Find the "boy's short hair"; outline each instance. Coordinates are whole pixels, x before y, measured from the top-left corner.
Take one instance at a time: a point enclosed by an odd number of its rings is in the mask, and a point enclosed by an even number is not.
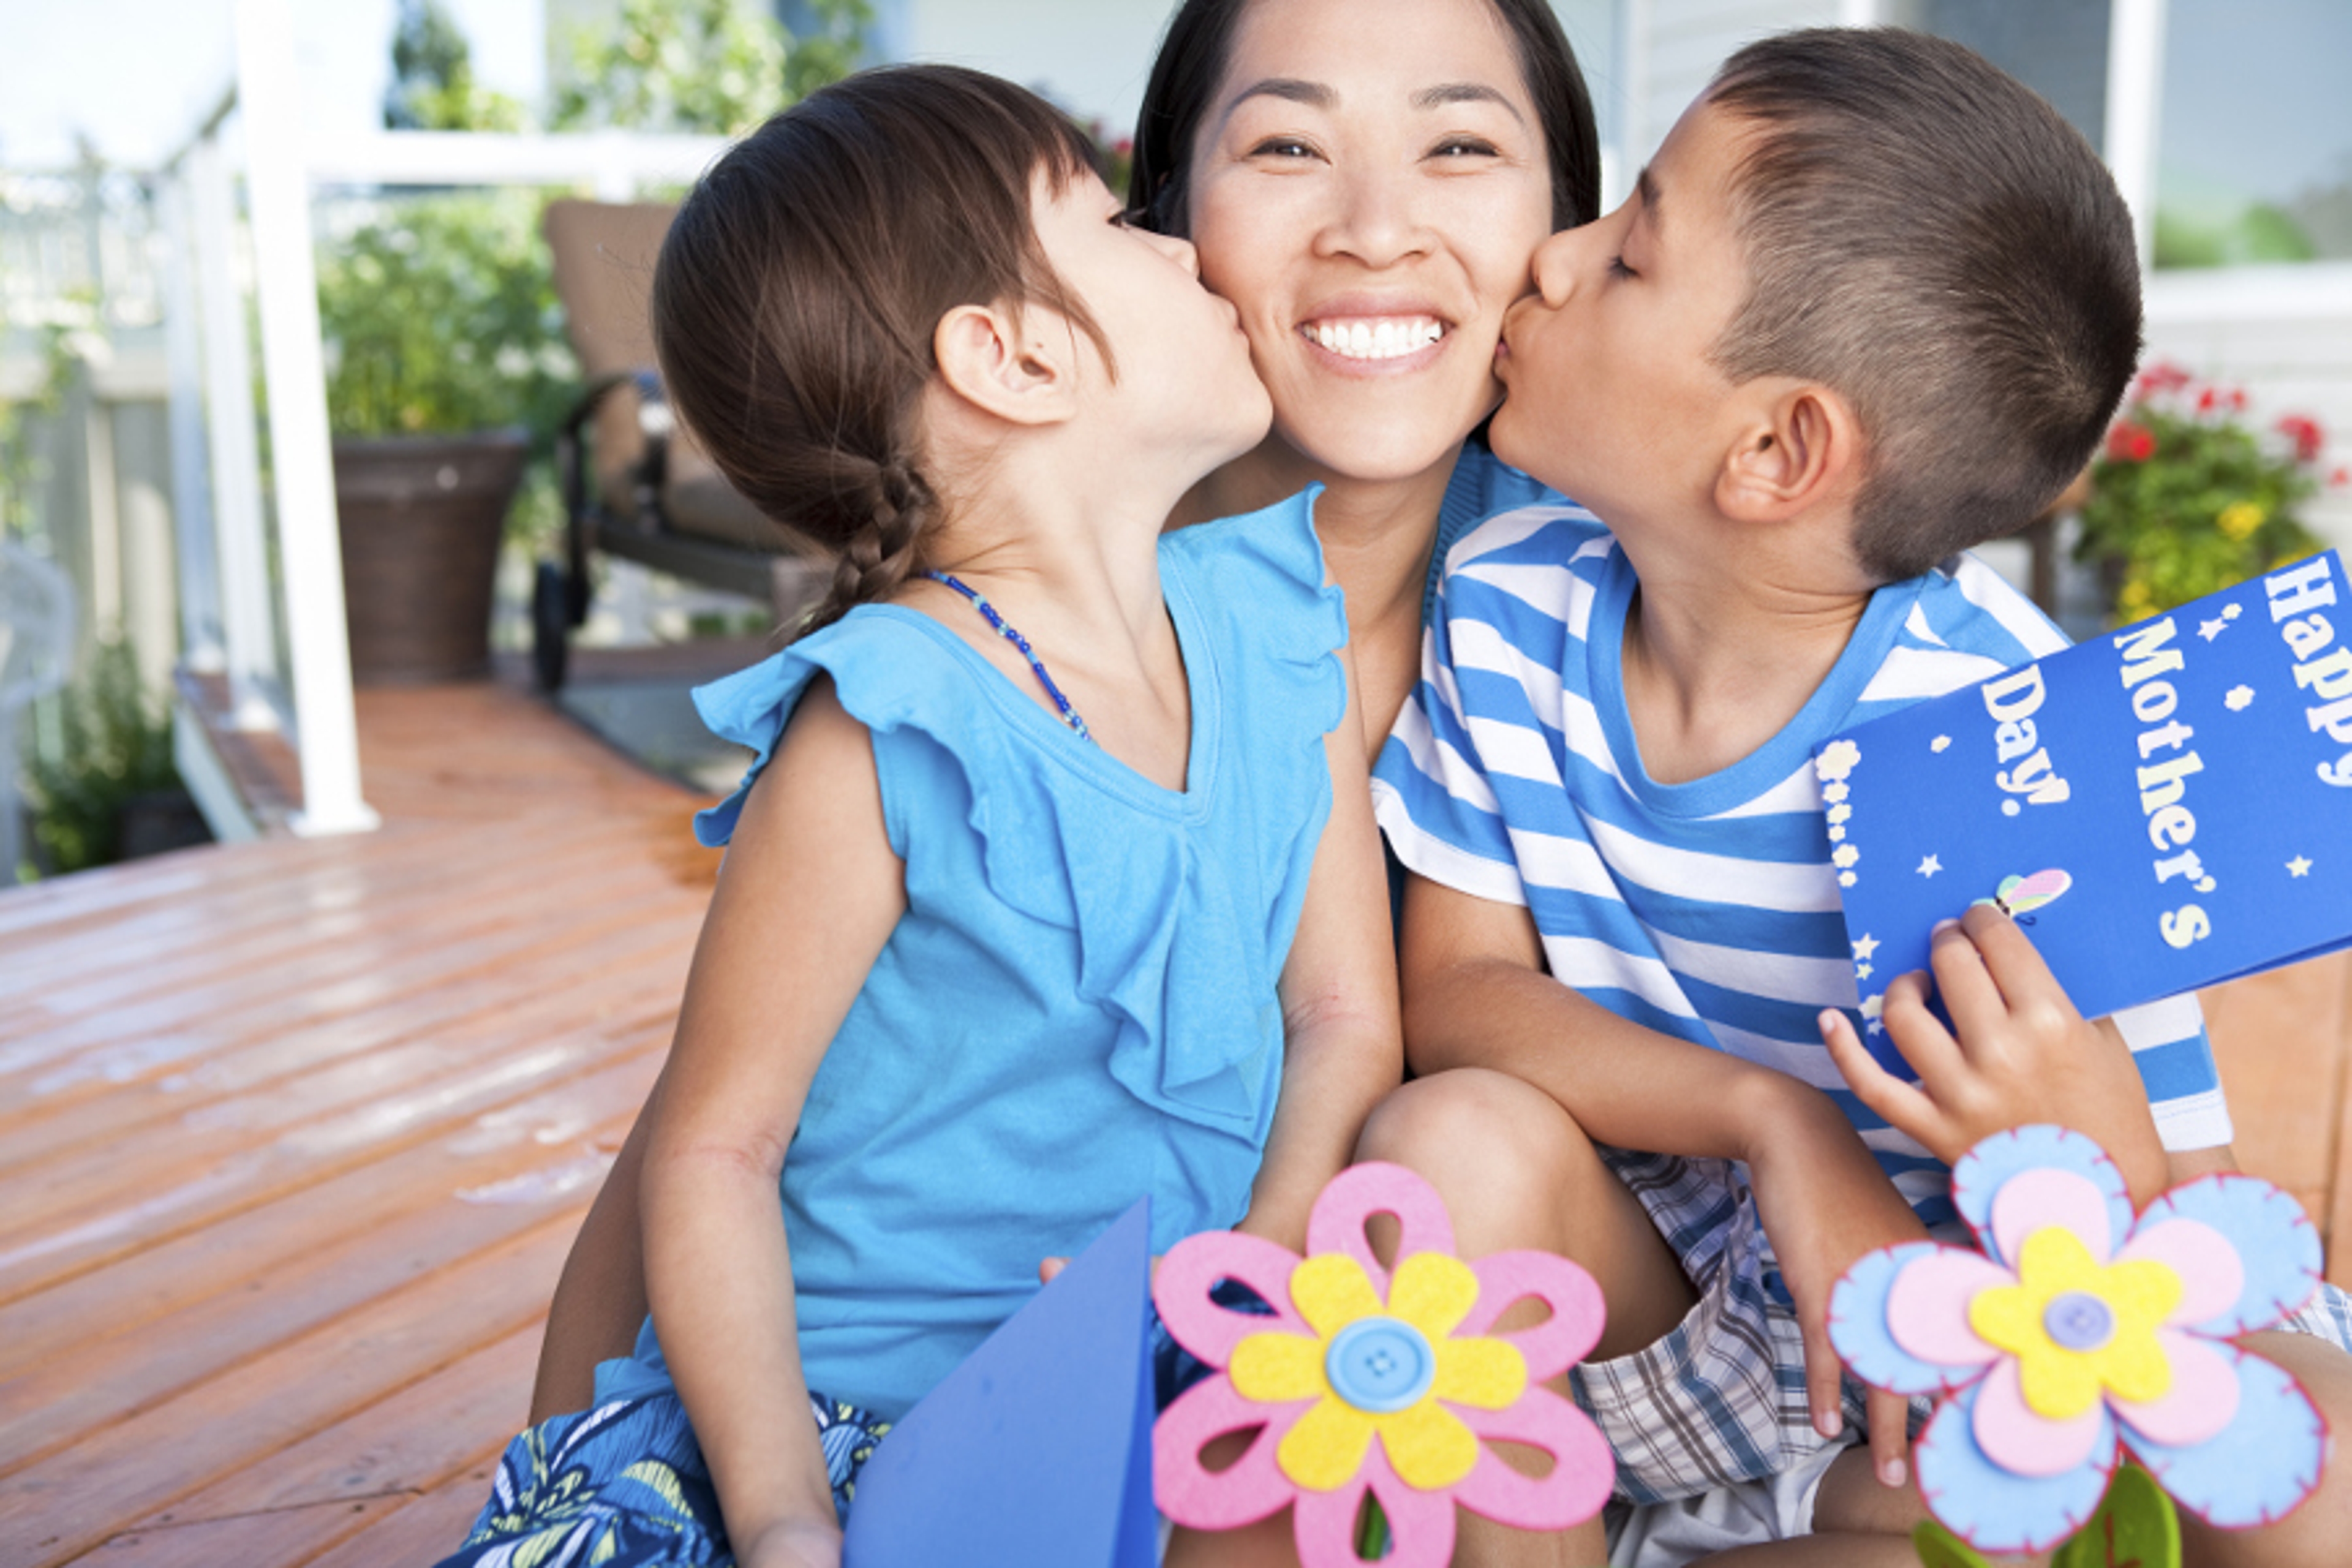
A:
[[[1853,542],[1863,566],[1884,582],[1911,577],[1970,545],[2021,529],[2044,508],[2088,462],[2133,373],[2141,345],[2140,272],[2130,213],[2096,153],[2045,100],[1967,48],[1921,33],[1879,28],[1802,30],[1757,42],[1730,58],[1711,87],[1711,102],[1759,128],[1735,177],[1733,201],[1749,271],[1749,293],[1712,353],[1735,383],[1771,374],[1820,381],[1850,400],[1867,438],[1864,480],[1856,500]]]

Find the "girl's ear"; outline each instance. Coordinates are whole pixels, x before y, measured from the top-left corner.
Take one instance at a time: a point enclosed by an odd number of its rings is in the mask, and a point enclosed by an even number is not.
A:
[[[1846,400],[1821,384],[1794,383],[1757,408],[1754,419],[1740,429],[1717,474],[1715,499],[1723,514],[1737,521],[1769,522],[1787,521],[1832,500],[1851,501],[1862,477],[1863,438],[1860,425]]]
[[[971,406],[1010,423],[1029,426],[1066,422],[1076,412],[1076,368],[1073,344],[1062,342],[1050,328],[1062,319],[1052,311],[1034,308],[1020,312],[1000,303],[992,306],[961,305],[946,312],[934,331],[934,352],[941,380],[951,393]]]

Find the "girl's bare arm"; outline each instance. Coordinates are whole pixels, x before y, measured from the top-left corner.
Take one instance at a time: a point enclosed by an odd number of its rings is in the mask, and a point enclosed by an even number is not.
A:
[[[712,1473],[730,1533],[753,1560],[762,1538],[834,1531],[834,1512],[798,1354],[789,1248],[780,1208],[779,1180],[809,1084],[904,907],[903,868],[887,843],[869,737],[821,679],[806,695],[745,805],[693,962],[675,1043],[646,1115],[639,1191],[646,1288],[663,1350]]]

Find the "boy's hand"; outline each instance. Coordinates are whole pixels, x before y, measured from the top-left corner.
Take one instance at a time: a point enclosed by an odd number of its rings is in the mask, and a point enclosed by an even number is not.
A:
[[[1771,1115],[1771,1134],[1750,1149],[1747,1162],[1759,1215],[1792,1299],[1804,1337],[1808,1401],[1816,1429],[1832,1437],[1843,1428],[1841,1388],[1843,1367],[1827,1334],[1827,1301],[1837,1279],[1862,1257],[1882,1247],[1926,1238],[1925,1229],[1842,1112],[1826,1097],[1789,1080],[1795,1094]],[[1869,1441],[1874,1471],[1884,1485],[1901,1488],[1907,1477],[1908,1400],[1872,1389],[1866,1404]]]
[[[1950,1165],[1985,1137],[2022,1125],[2051,1122],[2085,1133],[2120,1166],[2137,1203],[2146,1203],[2167,1184],[2167,1163],[2132,1055],[2113,1025],[2084,1021],[2022,930],[1995,907],[1981,904],[1937,930],[1930,948],[1935,984],[1958,1031],[1957,1041],[1928,1007],[1929,979],[1919,972],[1900,976],[1887,990],[1881,1020],[1904,1058],[1920,1076],[1916,1085],[1896,1079],[1868,1054],[1844,1015],[1830,1010],[1820,1019],[1826,1045],[1851,1087],[1865,1105]]]

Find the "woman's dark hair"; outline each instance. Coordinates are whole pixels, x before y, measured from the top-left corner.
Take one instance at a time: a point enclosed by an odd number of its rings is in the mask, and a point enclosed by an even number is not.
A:
[[[805,624],[811,629],[890,592],[919,568],[939,494],[922,472],[917,415],[923,388],[937,370],[933,334],[944,313],[961,305],[1042,304],[1064,315],[1110,353],[1092,317],[1055,275],[1035,237],[1030,198],[1035,180],[1091,177],[1092,149],[1066,116],[1026,90],[979,72],[937,65],[872,69],[824,89],[770,120],[719,159],[683,202],[656,266],[650,310],[657,358],[672,405],[729,480],[767,516],[840,553],[830,594]]]
[[[1129,206],[1159,233],[1187,234],[1189,169],[1199,128],[1225,74],[1234,30],[1251,0],[1184,0],[1168,25],[1148,83],[1135,133]],[[1555,230],[1577,226],[1598,216],[1601,163],[1594,113],[1582,74],[1549,0],[1486,0],[1513,38],[1527,90],[1538,113],[1549,167]]]

